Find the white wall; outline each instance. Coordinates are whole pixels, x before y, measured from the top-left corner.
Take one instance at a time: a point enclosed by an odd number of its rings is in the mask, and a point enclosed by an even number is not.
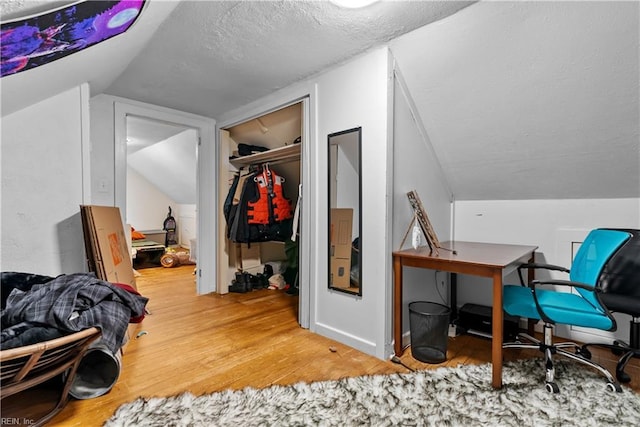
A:
[[[115,204],[114,186],[115,158],[114,141],[115,137],[114,132],[114,99],[105,95],[99,95],[90,98],[91,150],[91,173],[92,177],[91,181],[92,197],[91,203],[95,205],[114,206]]]
[[[193,249],[196,249],[191,247],[191,239],[197,239],[197,212],[195,204],[177,204],[174,216],[176,218],[178,231],[178,242],[181,246]]]
[[[640,198],[625,199],[532,200],[468,201],[455,201],[455,241],[476,241],[512,244],[535,245],[539,247],[536,253],[536,261],[560,265],[570,268],[571,258],[570,253],[571,241],[579,242],[590,229],[603,227],[640,228]],[[491,284],[489,280],[475,277],[460,275],[458,282],[458,306],[468,302],[486,305],[491,305]],[[620,339],[628,340],[628,318],[620,317],[618,335]],[[559,327],[556,333],[563,337],[585,340],[576,332]],[[504,282],[508,283],[518,283],[516,274],[511,274]],[[551,277],[566,278],[559,274]]]
[[[148,230],[159,230],[163,228],[163,223],[167,215],[169,205],[172,209],[174,218],[177,218],[176,213],[177,204],[163,192],[150,182],[131,168],[127,168],[127,203],[126,222],[131,225],[137,230],[141,231]]]
[[[82,225],[78,205],[88,202],[89,194],[83,194],[83,184],[86,180],[83,168],[83,124],[88,120],[88,86],[82,85],[10,114],[2,117],[2,197],[2,238],[1,267],[3,271],[22,271],[54,276],[60,274],[86,271]]]
[[[390,176],[389,152],[390,126],[389,120],[391,103],[389,82],[391,74],[390,59],[387,48],[375,50],[350,62],[317,77],[317,121],[318,155],[316,159],[318,170],[325,174],[318,183],[321,197],[310,206],[319,212],[328,212],[327,166],[328,162],[327,134],[362,126],[362,237],[362,298],[328,289],[328,263],[326,246],[328,239],[328,215],[320,215],[318,235],[312,237],[322,249],[317,253],[325,255],[318,260],[319,286],[311,291],[315,293],[315,306],[312,310],[311,329],[381,358],[385,357],[385,343],[388,339],[384,332],[388,330],[390,312],[389,289],[390,265],[388,237],[390,229],[390,206],[388,199]]]

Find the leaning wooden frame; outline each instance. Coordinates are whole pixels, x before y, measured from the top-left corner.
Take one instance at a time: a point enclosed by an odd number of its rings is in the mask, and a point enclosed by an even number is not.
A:
[[[423,234],[431,251],[436,255],[440,254],[438,250],[441,246],[431,223],[416,190],[412,190],[407,193],[408,198],[414,213],[414,220],[417,219]]]

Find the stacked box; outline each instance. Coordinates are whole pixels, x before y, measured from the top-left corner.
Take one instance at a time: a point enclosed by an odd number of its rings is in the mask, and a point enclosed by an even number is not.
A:
[[[352,230],[353,222],[353,209],[349,208],[331,208],[330,237],[330,286],[340,288],[350,288],[351,251]]]

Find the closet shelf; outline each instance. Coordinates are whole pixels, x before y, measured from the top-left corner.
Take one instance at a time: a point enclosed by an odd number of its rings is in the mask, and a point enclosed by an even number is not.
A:
[[[244,156],[228,160],[231,164],[237,167],[263,163],[279,163],[287,161],[300,161],[301,145],[302,144],[298,143],[297,144],[293,144],[250,155]]]

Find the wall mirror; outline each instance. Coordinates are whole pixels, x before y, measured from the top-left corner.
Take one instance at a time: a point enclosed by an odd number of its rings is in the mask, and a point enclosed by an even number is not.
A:
[[[329,163],[328,173],[329,179],[329,285],[330,289],[356,295],[362,295],[361,248],[361,180],[360,176],[361,164],[361,128],[358,127],[328,135]]]

